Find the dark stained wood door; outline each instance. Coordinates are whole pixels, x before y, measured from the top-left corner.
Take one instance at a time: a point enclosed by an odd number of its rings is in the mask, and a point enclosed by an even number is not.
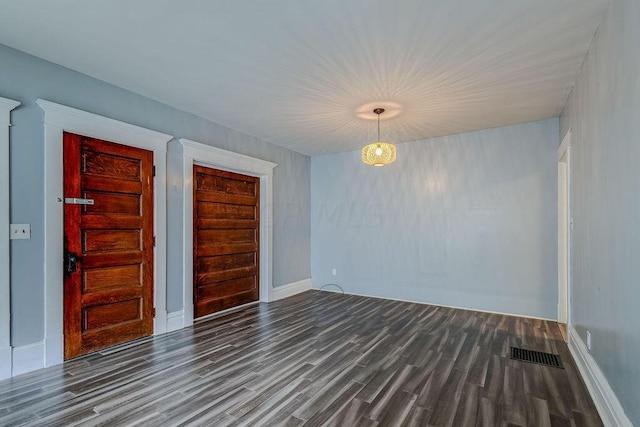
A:
[[[149,151],[73,134],[64,133],[64,217],[65,255],[64,310],[65,360],[107,347],[153,334],[153,153]],[[94,204],[75,204],[90,202]]]
[[[195,317],[199,317],[247,303],[259,300],[259,216],[259,178],[194,165],[194,295]]]

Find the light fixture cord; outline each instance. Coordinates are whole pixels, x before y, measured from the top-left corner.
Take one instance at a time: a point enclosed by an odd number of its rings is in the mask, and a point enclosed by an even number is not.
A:
[[[377,132],[378,134],[377,141],[380,141],[380,113],[377,113]]]

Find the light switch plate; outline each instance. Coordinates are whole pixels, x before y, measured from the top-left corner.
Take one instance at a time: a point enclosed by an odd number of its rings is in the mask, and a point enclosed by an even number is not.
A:
[[[30,239],[31,235],[30,224],[10,224],[10,239],[14,240],[17,239]]]

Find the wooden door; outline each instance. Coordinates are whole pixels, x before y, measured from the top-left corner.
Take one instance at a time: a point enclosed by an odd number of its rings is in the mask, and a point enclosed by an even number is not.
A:
[[[194,295],[195,317],[199,317],[247,303],[259,300],[259,178],[198,166],[194,166]]]
[[[153,334],[153,247],[154,243],[153,224],[153,152],[68,133],[64,133],[64,215],[65,257],[64,310],[65,360],[107,347]]]

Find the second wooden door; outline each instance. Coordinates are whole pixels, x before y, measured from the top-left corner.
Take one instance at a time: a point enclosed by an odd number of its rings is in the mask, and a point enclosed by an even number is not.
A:
[[[260,207],[259,178],[194,165],[194,298],[195,318],[251,302],[259,300],[259,211]]]

